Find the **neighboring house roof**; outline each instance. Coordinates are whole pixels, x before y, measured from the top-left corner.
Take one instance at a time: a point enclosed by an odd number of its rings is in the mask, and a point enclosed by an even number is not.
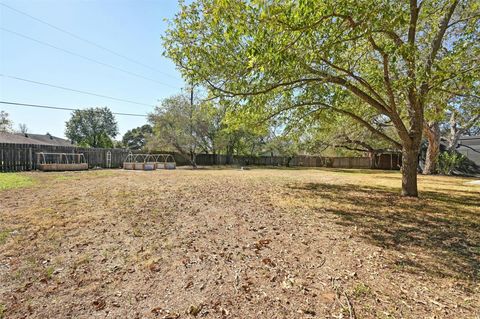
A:
[[[44,135],[38,134],[26,134],[18,133],[14,134],[5,132],[0,132],[0,143],[17,144],[32,144],[43,145],[66,146],[72,146],[73,144],[68,140],[56,137],[49,134]]]
[[[478,136],[462,136],[459,140],[459,144],[457,148],[457,151],[463,154],[478,165],[480,165],[480,135],[476,135]]]
[[[66,146],[72,146],[73,144],[72,142],[66,139],[61,138],[53,136],[52,135],[48,133],[44,135],[40,134],[33,134],[28,133],[24,134],[19,134],[34,140],[36,140],[40,142],[45,145]]]
[[[459,144],[466,145],[468,145],[480,147],[480,135],[475,135],[477,136],[464,136],[460,137],[459,142]]]
[[[43,144],[38,141],[30,138],[25,137],[24,135],[20,135],[4,132],[0,132],[0,143],[19,144]]]

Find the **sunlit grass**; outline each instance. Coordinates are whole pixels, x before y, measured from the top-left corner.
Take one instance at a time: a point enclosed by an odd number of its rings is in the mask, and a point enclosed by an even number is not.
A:
[[[31,178],[18,173],[1,173],[0,176],[0,190],[4,190],[8,189],[25,187],[33,185],[36,182]]]

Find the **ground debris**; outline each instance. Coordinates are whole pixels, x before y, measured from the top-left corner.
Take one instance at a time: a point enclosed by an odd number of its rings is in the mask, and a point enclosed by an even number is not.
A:
[[[107,316],[113,318],[344,318],[374,318],[390,316],[396,318],[475,318],[480,307],[476,282],[479,234],[478,194],[460,178],[452,179],[439,176],[422,176],[420,182],[425,195],[413,202],[403,199],[392,185],[400,182],[400,174],[393,172],[354,170],[277,170],[255,169],[245,175],[235,170],[180,170],[131,173],[113,169],[109,177],[96,177],[99,171],[76,173],[75,187],[57,177],[67,173],[28,173],[44,180],[44,187],[3,191],[0,203],[0,235],[5,228],[7,240],[0,244],[0,307],[5,307],[5,318],[81,318]]]

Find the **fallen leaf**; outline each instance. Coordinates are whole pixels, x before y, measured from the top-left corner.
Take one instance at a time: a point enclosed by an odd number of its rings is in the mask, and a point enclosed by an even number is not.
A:
[[[100,298],[96,300],[92,303],[95,309],[96,310],[98,311],[104,309],[106,305],[106,301],[102,298]]]

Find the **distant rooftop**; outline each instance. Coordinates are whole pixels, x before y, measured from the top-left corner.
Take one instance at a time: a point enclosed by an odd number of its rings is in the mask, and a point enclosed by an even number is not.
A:
[[[477,136],[462,136],[459,140],[459,144],[457,147],[457,151],[461,153],[474,162],[478,165],[480,166],[480,135],[475,135]]]
[[[459,142],[460,144],[467,145],[480,145],[480,135],[475,135],[477,136],[464,136],[460,137]]]
[[[32,144],[43,145],[66,146],[71,146],[74,144],[70,141],[62,138],[56,137],[48,133],[44,135],[43,134],[17,133],[12,133],[0,132],[0,143],[19,144]]]

